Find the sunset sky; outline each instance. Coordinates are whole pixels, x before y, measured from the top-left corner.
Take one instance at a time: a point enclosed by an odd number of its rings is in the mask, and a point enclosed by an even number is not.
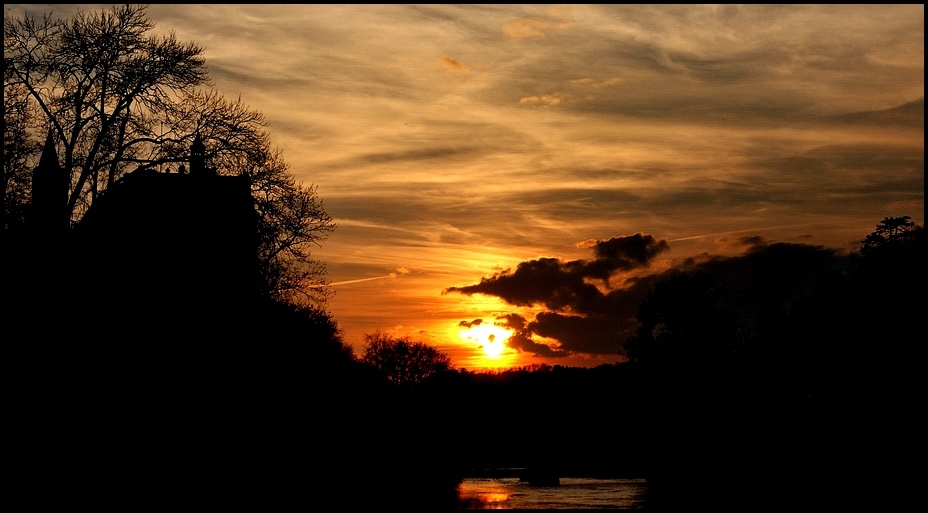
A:
[[[338,227],[313,256],[326,264],[335,295],[327,307],[358,352],[366,335],[378,330],[427,342],[449,353],[459,368],[507,367],[537,363],[589,366],[622,360],[618,347],[646,277],[676,266],[761,255],[776,242],[793,243],[792,249],[851,251],[884,217],[906,215],[924,224],[924,5],[743,5],[164,5],[148,7],[157,32],[174,31],[180,40],[201,44],[216,90],[265,114],[272,139],[300,181],[313,186]],[[55,5],[5,4],[5,14],[53,12],[67,18],[78,8],[99,10],[111,4]],[[495,324],[519,330],[495,360],[485,356],[486,334]],[[496,345],[510,333],[497,327]]]

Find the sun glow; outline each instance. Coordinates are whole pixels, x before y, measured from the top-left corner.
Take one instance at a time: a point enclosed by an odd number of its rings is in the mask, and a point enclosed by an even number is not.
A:
[[[488,324],[478,324],[459,331],[460,338],[466,342],[472,343],[476,344],[482,348],[486,356],[492,358],[497,358],[503,353],[506,347],[506,342],[514,333],[510,330],[499,326]]]

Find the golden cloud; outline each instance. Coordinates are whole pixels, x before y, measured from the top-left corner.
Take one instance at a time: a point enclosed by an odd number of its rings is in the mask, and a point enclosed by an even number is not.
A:
[[[466,65],[456,60],[451,57],[446,55],[440,58],[437,63],[440,67],[453,72],[462,73],[470,72],[470,68]]]
[[[614,77],[601,81],[597,81],[591,78],[583,78],[570,81],[571,84],[575,85],[591,87],[595,89],[599,89],[611,86],[616,85],[622,82],[622,79],[618,77]]]
[[[537,96],[531,96],[520,98],[519,103],[521,105],[544,107],[548,107],[558,105],[567,99],[565,97],[562,93],[555,93],[553,94],[548,94]]]
[[[542,20],[521,19],[506,24],[503,28],[504,33],[508,36],[517,39],[523,39],[532,38],[541,39],[547,37],[546,32],[551,29],[552,23]]]

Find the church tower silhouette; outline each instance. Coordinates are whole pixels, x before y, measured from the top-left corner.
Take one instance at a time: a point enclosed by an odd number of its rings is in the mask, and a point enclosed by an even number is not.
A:
[[[53,130],[49,128],[38,166],[33,169],[32,178],[33,184],[30,217],[30,221],[37,236],[37,240],[44,240],[53,239],[57,242],[67,234],[70,228],[70,217],[68,209],[69,178],[67,171],[60,166],[54,140]]]
[[[196,175],[202,175],[208,173],[205,164],[205,146],[199,132],[197,132],[190,148],[190,173]]]

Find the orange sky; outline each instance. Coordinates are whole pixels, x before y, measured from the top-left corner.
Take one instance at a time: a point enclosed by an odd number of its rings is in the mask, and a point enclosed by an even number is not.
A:
[[[624,286],[624,277],[655,272],[695,255],[738,255],[747,249],[746,237],[851,250],[885,216],[908,215],[924,223],[924,5],[810,5],[724,6],[686,5],[164,5],[151,5],[148,13],[159,29],[204,46],[208,69],[218,91],[266,114],[271,136],[299,179],[314,186],[338,228],[313,254],[326,265],[336,294],[328,308],[358,351],[365,335],[378,330],[425,340],[450,353],[460,368],[541,364],[590,365],[622,359],[618,353],[586,354],[539,335],[493,361],[482,356],[479,344],[459,338],[460,323],[489,325],[512,313],[528,322],[551,307],[543,303],[515,305],[498,296],[456,291],[526,262],[593,262],[595,251],[643,233],[667,244],[640,266],[615,267],[616,278],[596,284],[603,292]],[[68,17],[77,6],[5,4],[5,13],[48,12]],[[548,346],[558,357],[541,357],[525,348]]]

